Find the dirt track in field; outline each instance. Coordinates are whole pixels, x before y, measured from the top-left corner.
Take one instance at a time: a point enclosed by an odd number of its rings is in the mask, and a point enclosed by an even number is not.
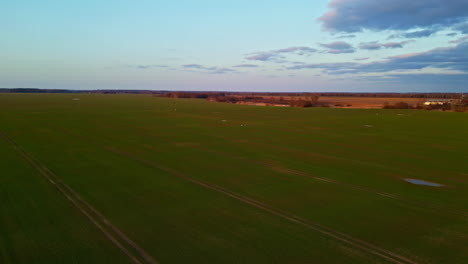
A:
[[[313,175],[302,171],[287,168],[275,163],[267,163],[248,159],[228,153],[208,148],[204,146],[196,146],[196,148],[201,149],[206,152],[213,153],[234,159],[241,160],[248,163],[266,166],[273,170],[284,174],[295,175],[310,178],[319,181],[344,186],[353,189],[370,193],[403,202],[401,205],[413,208],[420,209],[422,208],[434,211],[443,211],[449,214],[460,216],[468,217],[468,212],[447,207],[441,204],[424,202],[419,200],[409,199],[400,195],[393,193],[384,192],[380,190],[354,184],[343,182],[326,177]],[[329,156],[324,155],[328,158],[338,159],[337,157]],[[272,145],[267,145],[270,147],[276,147]],[[249,143],[254,145],[257,143]]]
[[[0,131],[0,136],[3,140],[11,145],[23,159],[24,159],[43,176],[68,200],[92,223],[118,248],[134,263],[139,264],[147,263],[154,264],[159,263],[153,259],[153,258],[115,226],[97,210],[84,200],[70,187],[59,179],[55,174],[28,153],[4,132]],[[133,251],[138,254],[130,252]]]
[[[131,153],[120,150],[112,146],[106,145],[94,138],[85,137],[82,135],[77,135],[69,129],[64,132],[85,138],[90,142],[100,146],[109,151],[127,157],[184,179],[204,187],[218,192],[240,201],[258,208],[288,220],[302,225],[333,238],[339,240],[369,253],[383,258],[394,263],[416,263],[416,262],[392,252],[381,248],[373,244],[349,236],[345,234],[313,222],[290,213],[253,199],[233,192],[217,185],[202,180],[176,171],[172,169],[148,160],[139,157]],[[422,208],[433,210],[442,210],[448,213],[466,216],[467,212],[460,210],[452,210],[441,205],[422,202],[405,198],[398,195],[384,192],[366,187],[342,182],[328,178],[315,176],[301,171],[280,167],[274,167],[278,164],[265,164],[264,162],[248,161],[262,165],[266,165],[279,172],[287,174],[311,178],[315,180],[345,186],[350,188],[375,194],[384,197],[404,202],[406,204],[410,204],[416,208]],[[215,153],[235,159],[247,161],[245,158],[228,153],[218,151],[201,146],[185,146],[190,147],[201,148],[205,151]],[[329,158],[336,158],[340,159],[339,157],[329,156]],[[263,145],[273,146],[266,144],[260,144]]]
[[[203,187],[217,192],[234,199],[285,219],[321,233],[327,236],[340,241],[371,254],[382,258],[393,263],[409,264],[408,263],[414,264],[417,263],[405,257],[379,247],[376,245],[358,239],[322,225],[308,220],[248,197],[231,191],[222,187],[182,173],[148,160],[138,157],[132,153],[126,152],[110,146],[102,146],[107,150],[112,152],[129,158],[170,174],[186,180]]]
[[[316,180],[348,187],[354,189],[374,194],[403,202],[402,205],[411,206],[414,208],[424,208],[430,210],[443,211],[449,214],[468,217],[468,211],[450,208],[442,204],[425,202],[413,199],[409,199],[398,194],[385,192],[375,189],[359,185],[344,182],[325,177],[313,175],[302,171],[287,168],[280,166],[277,164],[267,164],[257,161],[249,160],[232,154],[210,149],[203,147],[205,151],[214,153],[251,163],[267,166],[276,171],[281,173],[306,177]],[[329,159],[351,161],[357,163],[361,163],[364,165],[382,167],[386,169],[391,169],[391,167],[345,158],[318,153],[308,152],[303,152],[302,155],[315,155],[320,157]],[[244,142],[238,141],[224,137],[220,138],[234,142],[270,148],[295,152],[298,152],[299,150],[281,146],[250,141],[248,142]]]
[[[384,192],[374,189],[353,184],[346,183],[342,182],[332,179],[324,177],[317,177],[301,171],[289,169],[282,167],[272,167],[272,169],[283,173],[291,174],[311,178],[315,180],[331,183],[344,186],[361,191],[372,193],[377,195],[404,202],[407,206],[411,206],[414,208],[423,208],[428,209],[434,211],[443,211],[450,214],[455,215],[464,216],[468,216],[468,212],[462,210],[458,210],[446,208],[442,205],[438,204],[430,204],[423,202],[408,199],[397,194],[390,193]]]

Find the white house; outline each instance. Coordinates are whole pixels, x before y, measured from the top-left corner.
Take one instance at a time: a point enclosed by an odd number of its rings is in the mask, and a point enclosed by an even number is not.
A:
[[[428,99],[425,103],[424,101],[424,105],[442,105],[444,104],[453,102],[453,99]]]

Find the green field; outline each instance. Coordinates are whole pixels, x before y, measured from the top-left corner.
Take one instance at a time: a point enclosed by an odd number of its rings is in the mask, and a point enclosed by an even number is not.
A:
[[[460,113],[407,110],[379,110],[263,107],[226,104],[194,99],[170,99],[139,95],[35,94],[0,94],[0,184],[0,263],[152,263],[95,215],[91,216],[119,242],[114,242],[78,208],[93,214],[84,202],[90,205],[158,263],[468,263],[468,114]],[[407,178],[423,180],[444,185],[439,187],[410,184]]]

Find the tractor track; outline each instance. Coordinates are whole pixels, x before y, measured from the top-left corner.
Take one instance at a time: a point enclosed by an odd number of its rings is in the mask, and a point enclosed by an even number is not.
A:
[[[131,159],[191,182],[198,185],[225,195],[249,205],[253,206],[267,212],[287,220],[301,225],[330,237],[359,249],[363,251],[382,258],[393,263],[408,264],[416,264],[416,262],[398,254],[382,248],[374,244],[357,239],[341,232],[311,221],[283,210],[234,192],[220,186],[213,184],[192,176],[190,176],[152,161],[147,160],[137,156],[129,152],[121,150],[115,147],[99,141],[99,140],[81,135],[77,135],[71,131],[65,130],[66,133],[73,134],[76,136],[85,138],[87,141],[100,146],[106,150],[111,152]],[[326,181],[332,183],[333,180],[324,179],[321,181]]]
[[[381,248],[374,244],[357,239],[338,231],[319,224],[295,215],[262,202],[255,200],[251,198],[234,192],[217,185],[213,184],[192,176],[187,175],[156,163],[139,157],[131,153],[123,151],[111,146],[102,146],[107,150],[134,160],[170,174],[186,180],[203,187],[217,192],[230,197],[239,201],[280,217],[287,220],[301,225],[337,240],[345,243],[366,252],[384,259],[393,263],[408,264],[416,264],[416,262],[388,250]]]
[[[423,208],[434,211],[443,211],[449,214],[464,217],[468,217],[468,211],[448,207],[443,204],[432,202],[426,202],[414,199],[407,198],[398,194],[385,192],[372,188],[345,182],[321,176],[316,176],[302,171],[281,167],[276,166],[276,164],[268,164],[258,161],[253,161],[237,156],[214,150],[207,148],[202,149],[208,152],[214,153],[247,162],[264,166],[267,165],[272,169],[282,173],[310,178],[319,181],[342,186],[361,191],[374,194],[379,196],[410,204],[419,208]],[[268,144],[263,144],[255,142],[249,142],[249,144],[264,146],[275,149],[291,151],[291,148],[275,146]],[[357,162],[359,161],[334,156],[308,152],[310,154],[323,156],[332,159],[350,160],[349,161]],[[227,140],[234,142],[232,139],[221,137],[217,137]],[[387,168],[391,167],[384,167]]]
[[[468,213],[466,211],[447,208],[442,205],[433,203],[427,203],[416,200],[407,199],[397,194],[390,193],[384,192],[374,189],[353,184],[347,183],[324,177],[320,177],[309,174],[301,171],[290,169],[282,168],[277,170],[282,172],[292,174],[309,178],[319,181],[345,186],[349,188],[378,195],[384,197],[400,201],[412,205],[417,207],[415,208],[422,208],[434,211],[443,211],[450,214],[464,217],[468,217]]]
[[[369,187],[341,181],[326,177],[320,176],[321,177],[302,171],[281,167],[277,167],[276,164],[266,164],[260,161],[252,161],[239,156],[205,147],[196,146],[206,152],[213,153],[246,162],[263,166],[267,165],[272,169],[285,174],[294,175],[304,177],[318,181],[342,186],[369,193],[396,201],[403,202],[402,204],[413,208],[424,209],[434,211],[443,211],[454,216],[468,217],[468,212],[465,210],[447,207],[446,205],[434,202],[427,202],[415,199],[408,198],[398,194],[386,192]],[[328,158],[362,163],[364,165],[370,165],[375,166],[375,164],[369,164],[366,162],[358,161],[350,159],[317,153],[307,152],[314,155],[319,155]],[[68,129],[63,129],[64,132],[70,135],[81,137],[88,141],[92,141],[96,144],[103,144],[94,138],[77,134],[77,133]],[[249,144],[262,146],[266,146],[270,148],[289,151],[293,151],[290,148],[255,142],[249,142]],[[220,136],[208,135],[216,138],[220,138],[232,142],[239,142],[232,139]],[[379,165],[387,169],[391,169],[390,167]]]
[[[28,153],[10,137],[2,131],[0,129],[0,136],[3,140],[11,145],[21,157],[25,160],[43,176],[48,181],[87,218],[92,223],[118,248],[135,264],[142,264],[146,263],[155,264],[159,263],[155,260],[139,246],[114,225],[96,209],[79,196],[77,192],[75,191],[61,180],[43,164]]]

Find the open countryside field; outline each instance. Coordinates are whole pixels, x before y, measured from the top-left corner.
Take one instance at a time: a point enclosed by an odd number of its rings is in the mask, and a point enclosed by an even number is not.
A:
[[[407,110],[265,107],[217,103],[204,100],[159,98],[146,95],[48,94],[0,94],[0,199],[0,263],[466,263],[468,259],[468,132],[468,113]],[[442,185],[438,187],[412,184],[404,179],[415,179]]]
[[[349,108],[374,109],[381,109],[385,103],[393,104],[401,102],[405,102],[411,105],[415,105],[419,103],[422,105],[427,99],[421,98],[405,98],[371,97],[321,97],[319,101],[321,103],[329,104],[330,106],[341,105],[345,106],[350,105]]]

